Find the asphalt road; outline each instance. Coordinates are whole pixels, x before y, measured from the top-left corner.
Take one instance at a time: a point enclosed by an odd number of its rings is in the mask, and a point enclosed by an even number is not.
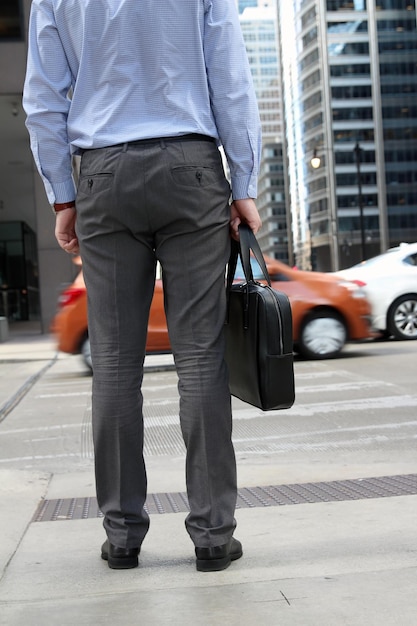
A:
[[[234,438],[241,484],[251,484],[251,466],[257,465],[257,483],[261,472],[265,484],[376,476],[382,473],[403,474],[416,471],[417,407],[417,342],[399,342],[390,340],[348,345],[340,358],[322,361],[295,360],[296,402],[290,410],[265,413],[234,399]],[[54,474],[70,472],[92,472],[91,417],[91,380],[79,357],[62,356],[46,371],[0,424],[0,468],[41,470]],[[178,423],[178,399],[176,375],[174,371],[146,372],[144,383],[145,409],[146,455],[149,467],[160,473],[167,470],[166,489],[170,488],[169,475],[172,469],[182,471],[184,450]]]

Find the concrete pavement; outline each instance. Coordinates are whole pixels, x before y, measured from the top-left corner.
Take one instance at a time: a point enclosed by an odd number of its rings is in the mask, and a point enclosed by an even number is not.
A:
[[[342,494],[361,485],[348,482],[367,476],[384,476],[417,473],[417,459],[404,453],[398,460],[379,454],[369,465],[351,462],[314,466],[316,458],[304,458],[304,463],[285,469],[286,486],[293,485],[293,506],[280,506],[272,500],[247,504],[255,486],[276,485],[278,476],[282,476],[284,465],[277,453],[259,457],[253,452],[238,453],[240,490],[243,498],[237,513],[237,536],[244,545],[244,557],[222,573],[202,574],[195,571],[193,548],[184,529],[184,512],[151,513],[151,529],[142,548],[139,569],[113,572],[99,557],[99,548],[104,537],[100,517],[34,520],[40,501],[90,503],[94,500],[94,482],[91,458],[80,459],[58,471],[51,471],[46,456],[28,462],[23,452],[17,461],[0,463],[0,624],[6,626],[58,623],[64,625],[135,624],[216,626],[220,624],[251,626],[258,622],[271,626],[414,626],[417,622],[417,540],[416,536],[417,490],[408,495],[400,490],[379,497],[368,493],[355,499]],[[0,345],[0,434],[0,443],[27,436],[34,405],[47,413],[56,409],[56,428],[61,420],[70,429],[71,403],[61,406],[51,392],[74,378],[80,363],[75,358],[56,354],[52,338],[32,334],[12,335],[7,343]],[[184,492],[183,457],[179,443],[171,442],[170,454],[149,455],[148,466],[150,494],[180,494]],[[174,379],[162,372],[173,362],[166,356],[147,359],[148,406],[168,404],[168,386],[174,387]],[[330,491],[332,481],[344,481],[338,500],[320,501],[314,496],[314,485],[323,485]],[[297,500],[296,485],[310,481],[311,502]],[[246,406],[234,404],[239,420],[236,437],[240,438],[242,424],[249,421]],[[168,431],[167,422],[155,411],[149,430],[157,423]],[[87,398],[89,380],[76,378]],[[309,368],[296,364],[301,379]],[[65,449],[68,456],[74,455],[72,448]]]

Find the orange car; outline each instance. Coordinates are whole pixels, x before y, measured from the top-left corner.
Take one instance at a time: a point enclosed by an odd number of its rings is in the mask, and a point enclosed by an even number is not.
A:
[[[340,353],[347,341],[360,340],[374,336],[370,328],[370,320],[371,310],[362,290],[358,285],[329,274],[294,270],[279,261],[264,257],[272,283],[272,287],[287,294],[291,303],[293,322],[294,349],[305,357],[312,359],[323,359],[333,357]],[[63,291],[59,299],[59,310],[53,321],[51,330],[57,337],[59,350],[72,354],[82,354],[87,365],[91,368],[91,358],[88,336],[86,290],[81,270],[73,284]],[[169,352],[170,346],[164,310],[162,280],[157,278],[151,307],[146,348],[148,353]],[[254,278],[259,280],[263,276],[255,259],[251,259]],[[237,280],[243,280],[243,271],[238,267],[235,276]]]

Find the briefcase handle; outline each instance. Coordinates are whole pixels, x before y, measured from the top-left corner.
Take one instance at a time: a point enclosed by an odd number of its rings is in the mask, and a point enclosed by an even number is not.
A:
[[[250,262],[250,251],[252,251],[269,286],[271,286],[271,281],[268,273],[263,255],[257,240],[252,230],[247,224],[241,223],[238,228],[239,230],[239,241],[232,240],[231,252],[228,265],[227,278],[227,289],[230,290],[234,279],[238,256],[240,255],[243,270],[245,277],[247,283],[251,282],[255,282]]]

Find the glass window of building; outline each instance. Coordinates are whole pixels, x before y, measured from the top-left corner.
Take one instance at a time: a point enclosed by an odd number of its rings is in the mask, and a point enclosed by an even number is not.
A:
[[[366,0],[327,0],[327,11],[345,11],[349,10],[356,11],[363,11],[367,8],[366,4]]]

